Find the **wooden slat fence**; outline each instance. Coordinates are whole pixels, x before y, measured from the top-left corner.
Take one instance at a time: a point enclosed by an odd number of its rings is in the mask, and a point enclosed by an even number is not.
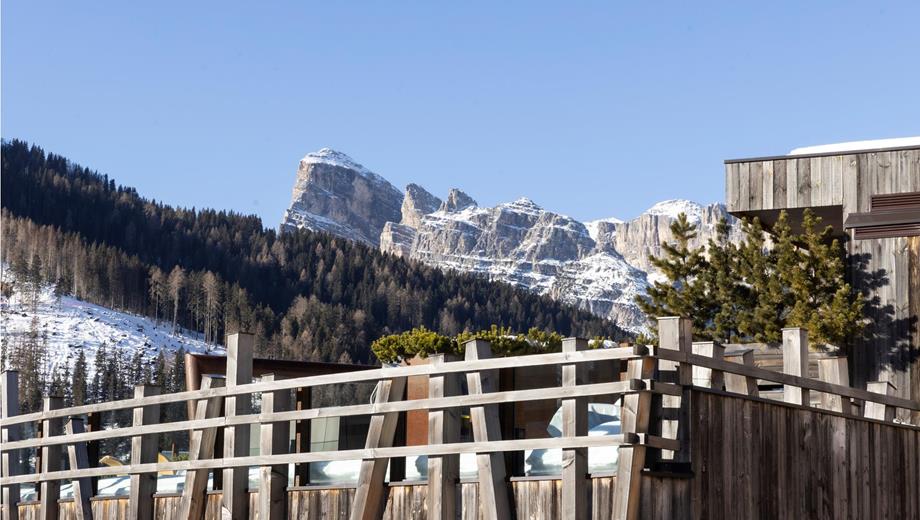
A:
[[[139,387],[132,399],[67,408],[47,403],[42,412],[15,415],[15,372],[4,373],[3,441],[3,518],[17,518],[17,487],[30,483],[41,485],[40,517],[54,518],[59,487],[46,484],[70,480],[80,492],[74,506],[78,517],[91,518],[95,507],[89,506],[90,479],[119,474],[130,474],[133,486],[125,507],[137,517],[156,511],[151,476],[162,471],[186,471],[186,487],[168,510],[201,519],[217,508],[221,517],[284,519],[301,507],[288,488],[286,466],[294,463],[297,476],[308,463],[344,460],[362,460],[355,493],[336,495],[348,501],[350,518],[380,518],[392,514],[394,497],[404,496],[406,509],[430,511],[431,518],[445,518],[469,504],[467,493],[475,493],[479,509],[473,518],[504,518],[547,505],[565,519],[650,517],[648,510],[677,511],[692,486],[672,482],[673,493],[649,493],[647,471],[663,465],[673,471],[692,463],[689,412],[696,388],[759,401],[757,380],[783,385],[782,402],[805,409],[819,409],[845,417],[896,425],[897,410],[920,411],[919,403],[889,395],[890,384],[870,385],[870,391],[845,386],[846,363],[832,359],[821,372],[828,382],[807,377],[808,338],[805,329],[784,330],[784,373],[753,366],[750,354],[724,358],[721,344],[692,342],[689,319],[661,318],[661,343],[654,347],[642,346],[588,350],[585,339],[565,339],[563,352],[493,359],[489,343],[476,339],[466,344],[466,360],[440,357],[433,363],[287,379],[268,377],[251,383],[252,337],[242,334],[228,340],[229,370],[235,371],[227,385],[222,378],[206,377],[201,390],[162,395],[152,387]],[[286,434],[291,421],[368,415],[372,418],[365,448],[289,453]],[[563,410],[562,437],[502,440],[497,418],[500,404],[559,399]],[[558,484],[510,484],[502,453],[533,449],[563,449],[564,468]],[[315,408],[294,406],[290,397],[318,387],[376,381],[377,389],[372,403]],[[437,480],[422,495],[383,481],[389,458],[429,456],[429,474]],[[561,380],[548,382],[545,388],[499,391],[495,378],[498,368],[558,366]],[[586,420],[588,401],[601,396],[622,398],[620,435],[587,436]],[[130,464],[117,467],[90,467],[85,463],[87,445],[119,437],[133,439]],[[412,410],[429,411],[429,445],[398,446],[394,436],[396,416]],[[586,448],[619,446],[619,468],[606,488],[587,475]],[[157,463],[150,460],[157,435],[191,430],[190,460]],[[132,409],[133,424],[105,430],[81,431],[83,415]],[[196,415],[188,420],[158,424],[151,411],[167,403],[196,403]],[[480,466],[476,488],[458,487],[457,458],[462,453],[476,454]],[[587,383],[583,375],[591,363],[621,361],[627,370],[614,380]],[[64,445],[72,461],[67,469],[44,458],[36,473],[25,473],[22,462],[31,449],[59,456]],[[432,382],[427,399],[406,400],[405,381],[409,376],[428,376]],[[248,437],[248,425],[260,425],[260,454],[226,444]],[[216,501],[207,498],[207,473],[223,471],[224,497]],[[238,475],[246,475],[249,467],[260,467],[264,481],[253,499]],[[474,441],[459,442],[457,434],[460,408],[469,408]],[[66,423],[66,436],[47,425],[40,437],[22,438],[25,425]],[[558,500],[520,502],[523,490],[558,495]],[[252,394],[263,395],[261,411],[254,413],[247,405]],[[469,392],[460,396],[459,378],[465,376]],[[215,446],[218,431],[224,431],[224,446]],[[813,405],[810,393],[826,396]],[[918,432],[919,426],[900,424]]]

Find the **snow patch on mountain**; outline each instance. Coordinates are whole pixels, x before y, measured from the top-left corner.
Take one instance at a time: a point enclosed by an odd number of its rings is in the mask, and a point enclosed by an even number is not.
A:
[[[660,202],[656,204],[644,212],[644,214],[651,215],[665,216],[669,218],[676,219],[680,213],[685,213],[689,222],[695,224],[700,222],[705,209],[702,205],[688,200],[680,199],[673,199]]]
[[[97,350],[102,346],[129,351],[131,355],[140,350],[148,359],[153,359],[162,351],[173,352],[184,348],[185,352],[224,354],[223,347],[208,344],[194,334],[184,331],[173,335],[171,324],[165,321],[158,324],[149,318],[113,310],[67,296],[56,298],[53,293],[53,287],[47,287],[42,291],[34,312],[31,302],[23,301],[23,294],[15,290],[9,298],[5,296],[0,297],[0,338],[5,352],[26,341],[33,332],[37,332],[39,342],[46,341],[48,355],[44,369],[50,374],[57,370],[63,371],[65,364],[72,367],[79,350],[83,348],[90,370]],[[5,272],[4,280],[8,279]]]
[[[599,240],[600,229],[602,225],[607,224],[613,225],[622,223],[622,220],[614,217],[604,218],[586,222],[584,224],[591,238],[596,242]]]

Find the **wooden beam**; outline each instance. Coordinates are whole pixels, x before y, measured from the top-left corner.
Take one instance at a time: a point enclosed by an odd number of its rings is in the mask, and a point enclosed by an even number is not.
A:
[[[723,371],[726,390],[730,392],[753,397],[759,397],[759,392],[757,378]],[[727,360],[749,367],[754,367],[754,353],[752,349],[748,349],[739,356],[732,356]]]
[[[350,519],[355,520],[369,520],[382,518],[386,499],[385,479],[389,458],[380,457],[362,459]],[[398,411],[372,415],[364,448],[370,450],[392,446],[398,419]],[[374,398],[374,403],[385,403],[405,399],[406,377],[377,382]]]
[[[90,500],[93,493],[90,478],[84,477],[72,481],[74,510],[75,518],[79,520],[88,520],[94,518]],[[76,442],[68,445],[68,453],[70,468],[78,470],[90,468],[89,463],[86,442]],[[65,430],[66,436],[83,433],[85,429],[84,419],[80,418],[72,418],[66,423]]]
[[[0,373],[0,392],[2,392],[2,401],[0,401],[0,418],[5,419],[19,415],[19,372],[14,370],[8,370]],[[19,516],[18,504],[20,500],[20,488],[18,484],[2,486],[2,520],[17,520]],[[2,456],[2,477],[9,477],[22,474],[23,470],[19,451],[3,451]],[[21,436],[21,426],[17,425],[10,427],[2,428],[2,443],[5,444],[19,440]]]
[[[616,486],[614,492],[614,498],[612,518],[616,520],[632,520],[638,518],[641,489],[641,472],[645,464],[647,448],[641,445],[619,446]],[[648,432],[650,419],[652,394],[646,391],[635,394],[627,394],[623,396],[621,410],[621,431],[625,434],[643,434]],[[656,362],[652,357],[628,361],[627,378],[650,378],[655,374]]]
[[[504,455],[500,453],[477,453],[480,512],[483,520],[501,520],[511,518],[511,508],[509,502]],[[478,443],[501,440],[501,433],[497,404],[469,407],[474,441]],[[468,393],[472,396],[495,392],[498,388],[498,370],[484,370],[467,372]],[[487,341],[475,339],[465,343],[465,358],[467,362],[484,360],[492,357],[491,344]]]
[[[572,448],[562,450],[562,473],[561,508],[562,518],[566,520],[586,520],[589,516],[587,485],[588,455],[586,448]],[[574,437],[588,435],[588,403],[585,397],[562,399],[562,437]],[[562,387],[575,387],[587,382],[587,365],[562,364]],[[562,352],[584,351],[588,349],[588,340],[583,338],[565,338],[562,343]]]
[[[710,388],[719,390],[723,389],[724,381],[724,373],[720,370],[710,368],[702,366],[692,365],[693,382],[694,386],[698,386],[706,388]],[[717,342],[693,342],[691,351],[695,354],[721,360],[724,358],[724,347]]]
[[[180,502],[178,518],[197,520],[203,519],[205,514],[207,498],[206,494],[209,469],[187,469],[185,477],[185,482]],[[217,426],[193,430],[190,435],[189,448],[189,463],[213,458],[215,450],[215,441],[218,430]],[[222,413],[224,402],[224,397],[218,396],[205,400],[199,400],[196,405],[195,418],[199,420],[218,417]],[[201,383],[202,389],[220,388],[225,385],[225,379],[221,377],[203,376]]]
[[[41,481],[40,488],[40,517],[44,520],[57,520],[59,517],[60,481]],[[41,463],[40,472],[47,473],[62,470],[62,445],[49,445],[41,448]],[[43,421],[42,428],[42,437],[47,438],[53,436],[63,435],[64,431],[63,419],[57,418]],[[63,408],[63,397],[56,396],[43,398],[43,410],[48,411]]]
[[[640,389],[650,388],[656,393],[680,395],[679,391],[675,394],[674,390],[677,386],[649,380],[629,380],[613,382],[588,384],[572,388],[556,387],[496,392],[474,396],[457,396],[434,399],[427,398],[418,400],[309,409],[304,411],[277,412],[273,417],[274,421],[292,421],[332,417],[342,417],[389,412],[402,412],[435,408],[453,408],[469,406],[476,404],[499,404],[505,402],[516,402],[598,396],[628,392]],[[149,433],[167,433],[181,429],[198,429],[216,426],[237,426],[262,423],[267,419],[259,414],[249,414],[230,418],[221,417],[203,420],[177,421],[136,428],[132,426],[82,434],[75,440],[90,441],[118,438]],[[2,445],[0,449],[4,450],[33,448],[48,444],[66,444],[75,439],[61,439],[52,437],[46,441],[39,439],[30,439]]]
[[[86,432],[100,432],[104,431],[102,424],[102,412],[92,412],[86,414],[86,419],[85,426]],[[100,443],[97,441],[87,441],[86,444],[87,455],[90,467],[98,467],[100,458]],[[98,478],[94,477],[90,479],[90,485],[92,492],[92,496],[98,495]]]
[[[692,322],[689,318],[677,317],[664,317],[658,319],[659,348],[663,350],[673,350],[688,354],[692,352]],[[676,416],[676,418],[662,418],[661,423],[661,437],[680,440],[684,446],[688,439],[688,427],[689,417],[686,412],[687,406],[684,397],[664,395],[661,398],[661,409],[663,416]],[[659,361],[659,377],[662,381],[687,386],[692,385],[692,365],[683,362]],[[660,455],[662,460],[677,462],[684,462],[689,460],[689,449],[677,453],[669,450],[662,450]]]
[[[457,490],[459,479],[459,454],[428,456],[428,489],[426,497],[428,520],[451,520],[456,518],[458,509]],[[460,424],[459,409],[455,408],[431,409],[428,414],[428,445],[434,445],[455,443],[460,441]],[[428,398],[438,398],[459,395],[459,382],[456,374],[439,374],[430,376],[428,383]],[[429,363],[438,365],[451,361],[456,361],[455,357],[442,354],[429,356]]]
[[[258,503],[258,519],[263,520],[278,520],[287,518],[287,498],[288,468],[287,464],[260,466],[260,477]],[[290,433],[290,424],[286,421],[263,423],[260,428],[260,455],[279,455],[288,453]],[[287,411],[290,407],[290,390],[285,389],[279,391],[262,393],[262,415],[270,415],[276,412]],[[262,376],[262,381],[273,381],[276,377],[272,374]]]
[[[5,428],[15,424],[33,423],[48,418],[104,412],[133,408],[141,404],[184,402],[191,400],[205,399],[219,395],[226,397],[278,390],[286,388],[313,387],[381,380],[397,377],[426,376],[436,373],[464,373],[470,371],[510,368],[521,368],[566,363],[588,363],[600,361],[634,359],[648,354],[648,348],[643,345],[623,348],[597,349],[574,353],[558,353],[503,357],[454,365],[449,363],[436,370],[430,365],[425,364],[319,375],[280,380],[272,383],[255,383],[227,388],[178,392],[144,399],[143,403],[130,399],[84,405],[48,412],[37,412],[0,420],[0,426]]]
[[[838,385],[849,386],[849,382],[847,362],[847,358],[843,356],[829,358],[819,359],[819,378],[823,381]],[[840,412],[844,413],[848,415],[852,413],[852,406],[849,398],[844,398],[838,394],[822,393],[822,405],[824,409]]]
[[[296,453],[308,453],[311,448],[311,419],[300,419],[295,421],[295,441],[294,445]],[[296,389],[296,403],[295,410],[300,411],[311,409],[312,393],[311,387],[301,387]],[[308,463],[295,464],[294,469],[294,486],[304,486],[310,483],[310,467]]]
[[[224,468],[221,504],[222,517],[237,520],[249,519],[249,468]],[[252,365],[254,338],[252,334],[238,333],[226,336],[227,356],[226,384],[228,389],[252,383]],[[224,432],[223,457],[228,458],[248,456],[250,449],[250,427],[246,425],[225,427]],[[230,418],[251,413],[251,395],[247,393],[242,395],[228,396],[225,400],[225,418]]]
[[[807,378],[808,374],[808,330],[801,328],[784,328],[782,332],[783,338],[782,346],[783,366],[783,372],[790,375]],[[783,394],[784,402],[809,406],[810,400],[808,389],[791,385],[784,385]]]
[[[865,401],[864,416],[866,418],[890,422],[894,420],[896,412],[896,408],[879,403]],[[873,393],[885,395],[893,395],[896,389],[892,383],[888,381],[876,381],[867,383],[867,390]]]
[[[157,492],[157,472],[146,473],[132,474],[130,478],[131,482],[128,516],[133,519],[144,520],[153,519],[154,505],[153,495]],[[157,462],[158,446],[156,433],[131,437],[131,464],[136,465]],[[133,412],[133,426],[138,427],[159,423],[160,419],[160,405],[155,405],[136,407]],[[141,398],[160,394],[160,386],[144,385],[139,385],[134,387],[134,398]]]

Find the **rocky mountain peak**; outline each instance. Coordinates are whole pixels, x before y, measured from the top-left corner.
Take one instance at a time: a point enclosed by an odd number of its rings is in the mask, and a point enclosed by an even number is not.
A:
[[[454,212],[462,210],[472,206],[478,206],[478,203],[470,196],[458,188],[451,188],[445,201],[441,205],[439,209],[440,211],[449,212]]]
[[[291,203],[282,220],[281,229],[301,228],[332,233],[346,238],[377,246],[379,242],[379,236],[386,222],[399,220],[403,195],[390,183],[341,152],[328,148],[307,154],[300,161],[292,194]]]
[[[412,183],[407,185],[401,208],[401,224],[416,228],[420,225],[422,217],[437,210],[443,203],[441,200],[417,184]]]

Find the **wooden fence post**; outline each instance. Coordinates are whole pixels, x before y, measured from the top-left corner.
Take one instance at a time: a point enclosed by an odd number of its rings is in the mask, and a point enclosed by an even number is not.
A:
[[[350,516],[352,520],[369,520],[382,518],[388,489],[384,482],[389,459],[385,458],[362,459],[356,488],[354,501]],[[369,449],[392,446],[399,415],[398,411],[372,415],[364,448]],[[374,401],[377,404],[404,400],[407,377],[398,377],[387,380],[378,381],[375,392]]]
[[[260,455],[276,455],[288,453],[290,430],[290,425],[288,421],[274,422],[267,422],[273,413],[286,411],[290,410],[290,389],[262,393],[262,407],[261,414],[264,418],[260,427]],[[287,517],[287,500],[288,464],[283,464],[260,467],[260,478],[258,499],[259,509],[258,514],[260,520],[279,520]],[[273,373],[261,377],[262,382],[270,382],[275,380]]]
[[[511,518],[511,510],[509,502],[504,455],[500,453],[477,453],[478,473],[478,487],[480,502],[480,510],[483,520],[502,520]],[[502,440],[498,410],[498,405],[470,406],[471,425],[475,443]],[[468,393],[472,396],[497,391],[499,374],[497,370],[467,372]],[[492,358],[491,344],[484,340],[475,339],[465,342],[465,361],[473,361]]]
[[[146,520],[153,518],[154,506],[153,496],[156,492],[157,482],[157,472],[152,473],[132,474],[130,478],[131,482],[128,516],[133,519]],[[156,463],[158,454],[157,435],[138,435],[131,438],[131,465],[150,463]],[[160,419],[160,404],[146,405],[133,408],[133,426],[149,425],[158,423]],[[160,394],[160,386],[139,385],[134,387],[134,398],[137,399]]]
[[[819,378],[823,381],[834,384],[845,386],[849,387],[849,382],[847,364],[847,358],[843,356],[819,359]],[[848,415],[852,415],[852,406],[849,398],[845,398],[835,394],[824,393],[822,396],[822,405],[824,409],[840,412]]]
[[[568,520],[587,520],[589,511],[587,489],[588,457],[587,448],[567,448],[562,450],[562,473],[561,508],[562,518]],[[588,432],[588,406],[586,397],[561,399],[562,417],[562,437],[586,436]],[[585,383],[587,365],[583,363],[568,363],[562,365],[562,387],[573,387]],[[565,338],[562,343],[562,351],[565,353],[588,350],[588,340],[581,338]]]
[[[199,520],[204,518],[207,498],[206,492],[209,470],[201,469],[197,470],[187,470],[177,518]],[[218,427],[192,430],[189,440],[189,461],[205,460],[213,458]],[[212,419],[221,416],[224,403],[224,397],[214,397],[199,400],[195,406],[194,420]],[[201,390],[224,387],[225,379],[221,377],[206,376],[201,379]]]
[[[84,477],[72,481],[75,515],[78,520],[87,520],[93,518],[93,514],[90,499],[93,493],[90,478]],[[90,467],[88,458],[86,441],[68,444],[68,457],[71,470],[87,469]],[[70,418],[65,427],[65,435],[73,435],[85,433],[85,426],[83,418]]]
[[[60,480],[55,480],[41,481],[40,506],[41,519],[46,520],[57,520],[59,516]],[[62,445],[49,445],[41,448],[41,473],[47,473],[62,470]],[[42,437],[46,438],[63,434],[63,418],[45,419],[42,425]],[[62,408],[64,403],[61,396],[43,398],[43,411],[47,412]]]
[[[783,338],[782,346],[783,366],[783,373],[808,378],[808,330],[803,328],[784,328],[782,332]],[[783,397],[785,402],[806,406],[810,405],[809,389],[784,384]]]
[[[757,397],[759,393],[757,387],[757,378],[725,372],[725,390],[736,394],[747,395],[753,397]],[[731,362],[750,367],[754,366],[754,349],[747,348],[742,351],[740,355],[737,353],[727,358]]]
[[[100,458],[100,441],[90,441],[86,443],[87,455],[89,467],[98,467]],[[91,412],[86,415],[85,428],[87,432],[94,432],[102,430],[102,413],[98,412]],[[98,485],[99,477],[90,477],[90,486],[93,496],[98,495]]]
[[[235,520],[249,519],[249,467],[238,467],[223,469],[222,508],[222,515]],[[226,385],[228,389],[247,384],[252,382],[253,335],[244,333],[227,335]],[[224,443],[223,450],[224,458],[244,457],[250,455],[250,424],[224,427]],[[229,419],[235,416],[249,414],[251,410],[251,394],[236,395],[225,398],[225,417]]]
[[[647,448],[639,443],[630,445],[621,445],[618,449],[618,461],[616,486],[614,494],[613,513],[612,518],[616,520],[632,520],[638,517],[641,487],[641,472],[645,464]],[[650,420],[652,396],[651,392],[641,390],[641,392],[623,395],[621,410],[621,432],[626,433],[648,433]],[[652,379],[656,368],[656,360],[650,356],[628,361],[627,369],[627,379]]]
[[[668,418],[661,420],[661,433],[664,438],[680,440],[682,450],[678,453],[668,450],[661,450],[661,460],[676,462],[685,462],[689,460],[689,455],[687,447],[689,416],[686,409],[689,402],[683,397],[667,395],[662,395],[661,399],[663,416],[676,415],[678,419]],[[677,317],[664,317],[658,319],[659,348],[663,349],[674,350],[684,353],[691,353],[692,347],[692,322],[689,318]],[[692,384],[692,376],[691,365],[681,362],[663,361],[659,362],[659,377],[664,382],[675,383],[685,387]]]
[[[295,420],[295,442],[294,444],[296,453],[306,453],[310,451],[311,447],[311,422],[309,419]],[[309,463],[298,463],[294,465],[294,486],[304,486],[310,483],[310,467]],[[296,388],[296,410],[301,411],[311,408],[312,387],[308,387]]]
[[[458,505],[457,496],[457,487],[459,479],[459,454],[428,456],[428,489],[426,499],[427,504],[428,520],[451,520],[456,518]],[[428,411],[428,445],[448,444],[460,442],[460,426],[459,409],[454,408],[432,409]],[[428,398],[449,397],[459,395],[459,383],[457,374],[437,374],[429,376],[428,387]],[[449,361],[457,361],[453,356],[438,354],[429,357],[429,363],[438,367]]]
[[[896,413],[896,408],[883,404],[870,401],[866,401],[864,408],[864,417],[866,418],[891,422],[894,420]],[[890,396],[895,394],[895,387],[890,381],[876,381],[867,383],[867,390],[873,393]]]
[[[723,370],[715,370],[705,367],[693,365],[692,368],[693,380],[693,384],[697,386],[719,390],[723,390],[724,380]],[[705,356],[721,362],[724,358],[724,347],[717,342],[694,342],[692,345],[692,352],[698,355]]]
[[[0,376],[0,390],[3,394],[0,403],[0,417],[7,418],[19,415],[19,384],[18,371],[12,370],[6,370]],[[18,484],[2,486],[2,520],[15,520],[19,518],[18,504],[20,500],[20,488]],[[19,451],[2,451],[2,473],[4,477],[22,474],[23,470]],[[21,440],[21,425],[15,425],[10,427],[2,429],[2,442],[11,442]]]

